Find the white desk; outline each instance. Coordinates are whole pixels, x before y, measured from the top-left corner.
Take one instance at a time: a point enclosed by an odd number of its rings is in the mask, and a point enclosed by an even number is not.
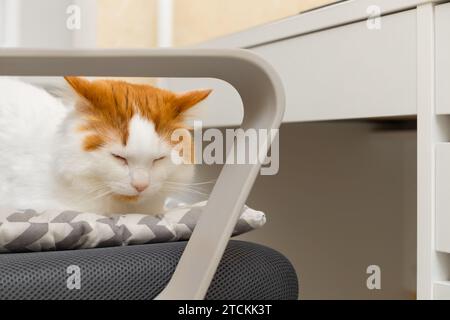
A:
[[[450,124],[448,115],[450,111],[450,4],[445,1],[405,0],[352,0],[255,28],[206,43],[202,47],[237,47],[248,48],[259,53],[276,67],[284,82],[287,96],[287,110],[284,121],[289,122],[390,117],[417,117],[418,133],[418,208],[417,260],[418,266],[417,285],[418,299],[450,298],[450,196],[450,143]],[[229,112],[236,99],[226,95],[217,98],[212,105],[210,123],[216,125],[234,125],[241,121],[241,111]],[[367,8],[376,3],[382,11],[381,29],[371,30],[367,27]],[[225,85],[214,83],[221,88]]]

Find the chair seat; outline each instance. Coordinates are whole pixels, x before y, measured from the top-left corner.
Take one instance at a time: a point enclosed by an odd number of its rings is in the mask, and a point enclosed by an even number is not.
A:
[[[167,284],[185,247],[187,242],[168,243],[67,251],[0,254],[0,299],[153,299]],[[222,300],[247,299],[298,299],[298,285],[297,276],[294,269],[286,257],[274,250],[254,243],[231,240],[207,294],[207,299]],[[73,279],[71,266],[78,266],[80,273],[80,288],[68,289],[67,280]]]

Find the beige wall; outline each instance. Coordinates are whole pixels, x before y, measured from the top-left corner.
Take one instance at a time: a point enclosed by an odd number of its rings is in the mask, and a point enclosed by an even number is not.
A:
[[[97,0],[97,46],[104,48],[150,48],[156,46],[156,31],[157,25],[156,4],[156,0]]]
[[[174,44],[179,46],[195,44],[210,39],[220,36],[239,31],[258,25],[296,14],[303,11],[319,6],[336,1],[337,0],[225,0],[174,0]]]
[[[337,0],[173,0],[174,6],[174,46],[189,45],[265,23],[296,14],[303,11],[332,2]],[[149,48],[157,46],[157,0],[97,0],[97,46],[103,48]]]

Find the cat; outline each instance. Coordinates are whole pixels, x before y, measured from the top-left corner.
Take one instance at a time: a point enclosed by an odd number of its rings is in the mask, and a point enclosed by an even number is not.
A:
[[[12,208],[43,210],[52,209],[71,210],[104,214],[130,213],[159,214],[163,212],[165,198],[171,189],[165,185],[175,181],[189,181],[194,175],[193,165],[189,164],[190,152],[175,152],[178,145],[170,137],[175,130],[181,130],[187,134],[182,137],[190,141],[190,134],[185,123],[187,111],[200,103],[210,95],[211,90],[197,90],[184,93],[177,93],[144,84],[134,84],[118,80],[89,80],[85,78],[69,76],[64,78],[74,98],[66,103],[42,89],[18,80],[0,77],[0,206]]]

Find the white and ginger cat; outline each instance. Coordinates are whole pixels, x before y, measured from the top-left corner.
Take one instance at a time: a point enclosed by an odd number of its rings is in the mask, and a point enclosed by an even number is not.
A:
[[[198,104],[210,94],[211,90],[199,90],[180,94],[146,85],[110,80],[89,80],[77,77],[65,77],[74,94],[74,102],[68,106],[42,89],[23,82],[6,78],[0,78],[0,206],[23,209],[31,208],[36,210],[55,209],[66,209],[107,214],[124,213],[160,214],[167,194],[166,184],[175,181],[187,181],[193,176],[193,164],[176,165],[173,157],[177,154],[172,152],[176,145],[171,140],[171,133],[177,129],[185,130],[190,141],[190,136],[184,122],[186,111]]]

